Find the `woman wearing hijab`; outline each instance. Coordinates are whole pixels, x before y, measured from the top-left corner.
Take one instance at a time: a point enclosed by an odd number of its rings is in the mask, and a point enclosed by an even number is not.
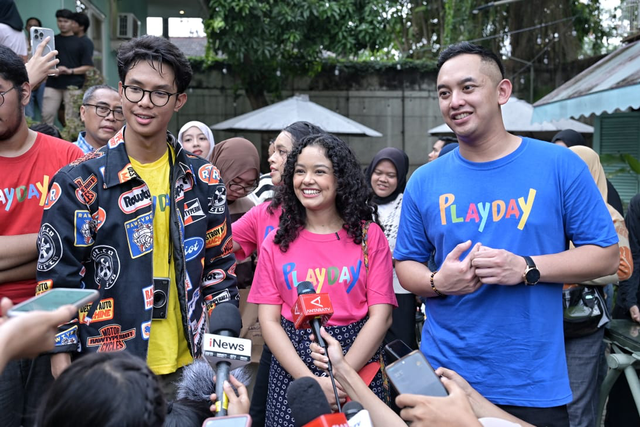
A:
[[[378,206],[378,220],[381,224],[390,246],[392,253],[395,246],[401,211],[403,192],[405,188],[409,164],[408,156],[404,151],[391,147],[387,147],[378,152],[366,170],[366,177],[374,192],[374,201]],[[398,306],[393,312],[393,323],[386,335],[384,342],[388,343],[399,338],[413,349],[417,349],[415,329],[416,323],[416,297],[408,291],[401,287],[394,269],[393,278],[393,284]]]
[[[619,268],[616,274],[579,284],[597,289],[594,296],[601,301],[604,313],[596,331],[586,334],[570,333],[565,324],[565,347],[569,378],[573,396],[573,400],[568,406],[569,418],[571,427],[588,427],[596,425],[597,411],[600,385],[603,378],[600,374],[604,367],[604,350],[602,343],[604,332],[604,325],[608,323],[609,319],[602,291],[604,286],[627,279],[633,271],[633,262],[629,246],[628,233],[623,219],[619,212],[606,202],[607,198],[607,187],[605,173],[597,153],[587,146],[575,145],[568,148],[581,158],[587,165],[592,176],[595,181],[610,214],[619,238],[620,258]],[[565,285],[565,289],[569,287],[575,287],[575,285]]]
[[[209,159],[215,146],[215,141],[210,128],[202,122],[196,121],[190,121],[181,128],[178,135],[178,139],[186,150],[196,155]]]
[[[587,146],[586,142],[583,136],[575,130],[570,129],[566,129],[556,133],[552,139],[552,143],[569,148],[576,146]],[[622,201],[617,191],[610,181],[605,177],[607,193],[606,202],[613,207],[623,216],[624,216]]]
[[[228,139],[216,144],[209,160],[218,168],[226,188],[226,199],[232,224],[259,202],[251,194],[256,188],[259,175],[259,157],[258,152],[252,142],[240,137]],[[253,262],[248,257],[245,262],[239,263],[236,271],[239,289],[250,287],[253,276]],[[221,195],[220,199],[211,202],[210,209],[223,207],[225,195]]]

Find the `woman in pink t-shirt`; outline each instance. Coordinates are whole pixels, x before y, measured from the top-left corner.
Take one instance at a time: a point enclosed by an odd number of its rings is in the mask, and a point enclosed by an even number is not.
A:
[[[336,404],[330,380],[313,365],[309,349],[309,330],[297,330],[293,327],[291,309],[297,298],[296,286],[303,281],[313,282],[316,292],[329,294],[335,312],[325,327],[340,342],[346,352],[345,358],[358,370],[370,363],[379,361],[382,340],[391,323],[391,312],[396,303],[392,282],[392,262],[388,243],[379,225],[373,221],[374,206],[371,192],[355,156],[345,143],[333,135],[308,136],[294,147],[286,162],[281,190],[283,213],[277,230],[272,231],[262,244],[260,259],[248,301],[259,304],[259,315],[264,337],[274,356],[270,371],[266,418],[266,425],[294,426],[286,399],[286,389],[292,380],[305,376],[315,375],[331,405]],[[373,391],[383,399],[387,395],[380,371],[369,384]],[[366,243],[367,258],[364,254],[363,238]]]
[[[275,197],[271,200],[258,205],[252,208],[240,218],[232,224],[233,242],[233,250],[238,261],[242,261],[256,252],[259,259],[262,242],[270,232],[278,227],[280,215],[282,211],[281,206],[282,200],[276,187]],[[268,160],[270,167],[270,176],[273,184],[278,187],[281,183],[287,157],[295,144],[307,136],[325,133],[322,129],[308,122],[298,121],[284,128],[270,146],[270,156]],[[268,380],[272,354],[265,344],[261,355],[260,362],[251,400],[250,414],[252,418],[254,427],[263,427],[267,395]]]

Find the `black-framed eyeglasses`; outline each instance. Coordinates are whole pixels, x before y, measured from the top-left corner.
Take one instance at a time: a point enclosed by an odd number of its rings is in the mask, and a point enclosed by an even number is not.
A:
[[[258,186],[258,182],[257,180],[248,186],[246,186],[236,183],[230,183],[228,187],[229,190],[238,193],[243,192],[246,194],[248,194],[254,191]]]
[[[162,107],[166,105],[169,101],[171,96],[180,94],[178,92],[172,93],[160,90],[154,90],[152,91],[143,89],[137,86],[129,85],[122,85],[124,93],[127,100],[133,103],[140,102],[144,97],[145,93],[148,93],[152,104],[157,107]]]
[[[4,95],[11,91],[11,90],[19,88],[16,86],[12,86],[11,88],[3,92],[0,92],[0,99],[1,97],[0,106],[1,106],[4,104],[5,100]]]
[[[125,118],[122,109],[110,109],[109,107],[102,105],[90,104],[86,103],[82,106],[88,106],[95,107],[96,114],[100,117],[104,118],[108,117],[111,112],[115,120],[119,121],[123,121]]]

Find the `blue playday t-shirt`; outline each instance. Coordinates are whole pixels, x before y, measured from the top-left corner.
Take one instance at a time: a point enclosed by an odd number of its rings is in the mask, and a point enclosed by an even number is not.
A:
[[[618,243],[610,215],[585,163],[571,151],[546,142],[523,138],[520,146],[507,156],[491,162],[477,163],[464,159],[457,148],[450,154],[419,168],[412,176],[405,190],[400,224],[394,258],[426,263],[433,252],[437,267],[455,246],[467,240],[497,249],[505,249],[515,254],[532,256],[562,252],[569,248],[569,239],[577,246],[589,244],[605,247]],[[441,366],[455,370],[483,395],[494,403],[532,407],[549,407],[562,405],[572,401],[565,358],[563,331],[562,288],[560,284],[540,283],[535,286],[505,286],[484,284],[473,294],[426,299],[426,319],[422,335],[421,350],[435,368]]]

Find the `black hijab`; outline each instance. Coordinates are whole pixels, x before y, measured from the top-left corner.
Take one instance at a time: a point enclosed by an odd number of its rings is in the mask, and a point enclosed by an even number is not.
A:
[[[378,152],[368,167],[365,173],[369,185],[371,185],[371,177],[376,166],[383,160],[389,160],[394,164],[397,174],[398,184],[395,190],[388,196],[383,198],[379,197],[374,193],[374,200],[376,204],[383,205],[395,200],[398,195],[403,192],[406,186],[406,178],[409,166],[409,160],[407,154],[403,151],[399,149],[391,147],[387,147]]]
[[[13,0],[0,0],[0,22],[5,24],[17,31],[22,31],[23,27],[22,19]]]

